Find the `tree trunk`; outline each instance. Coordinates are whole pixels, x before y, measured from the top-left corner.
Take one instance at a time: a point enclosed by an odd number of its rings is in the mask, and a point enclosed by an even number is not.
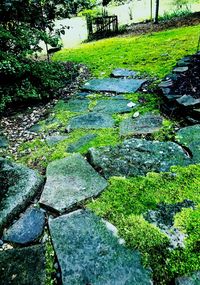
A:
[[[160,3],[159,2],[161,1],[157,0],[156,0],[156,4],[155,15],[154,23],[157,24],[158,23],[159,11],[159,5]]]

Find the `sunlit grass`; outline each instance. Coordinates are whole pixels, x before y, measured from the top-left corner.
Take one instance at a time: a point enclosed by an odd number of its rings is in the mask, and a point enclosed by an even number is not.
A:
[[[188,54],[192,54],[196,52],[199,33],[200,25],[190,27],[185,27],[164,31],[146,35],[130,37],[116,37],[80,45],[78,48],[62,50],[54,55],[53,59],[57,61],[72,61],[86,64],[91,69],[93,76],[100,77],[105,77],[109,75],[114,68],[128,68],[147,73],[149,75],[161,78],[170,72],[173,66],[176,64],[177,60]]]

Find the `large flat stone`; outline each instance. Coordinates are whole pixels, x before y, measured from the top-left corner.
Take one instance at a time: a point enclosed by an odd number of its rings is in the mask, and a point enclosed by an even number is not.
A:
[[[183,128],[178,131],[176,137],[179,143],[189,148],[192,153],[193,157],[192,159],[194,162],[195,163],[200,163],[200,124],[196,124],[198,125],[195,125]]]
[[[110,128],[114,127],[114,121],[111,115],[99,113],[92,112],[85,115],[78,116],[73,118],[69,121],[69,125],[66,127],[69,129],[95,129]]]
[[[88,134],[82,137],[76,142],[72,144],[69,145],[67,149],[67,152],[74,153],[72,152],[77,152],[79,149],[87,144],[91,141],[95,139],[98,136],[95,134]]]
[[[0,231],[2,230],[3,226],[7,225],[12,219],[22,211],[26,209],[26,207],[31,200],[37,195],[41,188],[43,180],[36,172],[28,168],[11,162],[0,157],[0,183],[1,187],[0,200]]]
[[[84,90],[94,91],[99,92],[107,92],[126,93],[132,93],[137,91],[142,85],[142,84],[146,82],[146,80],[138,79],[124,79],[110,78],[107,78],[103,79],[93,79],[86,83],[82,88]]]
[[[139,117],[135,119],[133,118],[128,118],[121,122],[119,127],[120,129],[120,135],[123,136],[128,136],[142,134],[151,134],[155,132],[159,131],[162,126],[163,119],[161,116],[152,114],[146,114],[144,115]]]
[[[41,236],[44,227],[45,221],[45,215],[43,211],[38,208],[29,208],[17,222],[16,222],[9,228],[5,231],[3,236],[3,240],[14,243],[21,244],[27,244],[34,241]]]
[[[99,195],[104,189],[107,185],[106,180],[99,175],[83,157],[79,154],[75,154],[66,158],[59,160],[53,162],[48,165],[47,170],[47,180],[40,201],[40,203],[61,213],[68,211],[87,199]]]
[[[90,100],[86,99],[82,98],[84,99],[71,99],[66,102],[64,103],[66,104],[63,104],[62,108],[71,112],[86,112],[88,109]]]
[[[195,272],[189,276],[180,277],[175,280],[175,285],[199,285],[200,283],[200,271],[197,271]]]
[[[95,112],[99,112],[111,114],[119,113],[123,113],[130,112],[132,109],[132,107],[129,107],[129,103],[131,103],[131,101],[127,100],[122,100],[124,99],[118,100],[108,99],[106,100],[98,100],[97,104],[96,105],[93,110]]]
[[[177,144],[170,142],[149,141],[141,139],[132,139],[126,140],[123,143],[116,146],[101,147],[97,149],[93,148],[90,149],[88,155],[90,161],[92,165],[102,173],[104,177],[108,178],[112,176],[132,176],[145,175],[149,172],[162,172],[169,171],[170,167],[174,165],[179,165],[184,166],[189,164],[192,162],[183,151],[181,147]]]
[[[26,247],[28,248],[16,249],[8,250],[0,252],[0,280],[1,278],[0,284],[5,285],[10,285],[8,284],[17,285],[44,285],[46,276],[45,271],[45,263],[44,248],[41,246]]]
[[[152,284],[148,271],[143,268],[141,264],[138,252],[127,249],[122,245],[119,245],[118,238],[113,236],[112,232],[107,229],[106,226],[99,217],[88,211],[79,210],[79,211],[74,212],[49,221],[50,230],[52,239],[61,269],[63,285],[83,285],[87,284],[98,285],[134,285],[132,284],[148,285]]]

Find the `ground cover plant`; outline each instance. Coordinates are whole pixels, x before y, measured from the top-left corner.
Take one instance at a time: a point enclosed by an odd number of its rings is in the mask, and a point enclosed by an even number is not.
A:
[[[106,191],[96,200],[86,206],[102,217],[114,224],[119,230],[120,236],[124,238],[127,246],[140,250],[143,255],[143,261],[146,266],[150,266],[153,270],[155,284],[170,284],[175,277],[186,274],[199,269],[200,254],[199,253],[199,240],[200,230],[198,221],[200,216],[199,207],[199,203],[200,181],[199,177],[200,173],[200,165],[196,166],[190,166],[186,168],[177,167],[173,167],[170,173],[157,174],[155,173],[150,173],[145,177],[138,177],[127,179],[126,178],[114,177],[110,179],[110,185]],[[157,227],[145,220],[144,215],[149,209],[155,210],[160,203],[173,204],[180,202],[186,199],[194,201],[196,205],[195,209],[184,209],[174,217],[175,226],[187,234],[184,248],[170,249],[168,237]]]

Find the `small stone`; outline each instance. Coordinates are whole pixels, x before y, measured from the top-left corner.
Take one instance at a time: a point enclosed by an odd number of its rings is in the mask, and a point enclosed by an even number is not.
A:
[[[196,99],[190,95],[184,95],[175,101],[179,102],[178,103],[186,107],[191,107],[189,106],[193,107],[199,105],[200,105],[200,99]]]
[[[189,67],[188,69],[188,66],[181,66],[183,67],[178,67],[173,70],[173,72],[178,73],[183,73],[187,71],[188,71]]]
[[[136,106],[138,104],[131,102],[126,105],[131,108],[132,108]]]
[[[172,80],[168,80],[166,81],[162,81],[158,86],[161,88],[168,88],[173,86],[173,84]]]
[[[20,218],[20,219],[16,222],[9,228],[5,231],[3,236],[3,240],[14,243],[21,244],[27,244],[34,241],[41,236],[44,227],[45,221],[45,217],[44,212],[37,208],[29,208]]]
[[[132,117],[135,118],[139,117],[140,115],[140,113],[139,112],[135,112]]]

